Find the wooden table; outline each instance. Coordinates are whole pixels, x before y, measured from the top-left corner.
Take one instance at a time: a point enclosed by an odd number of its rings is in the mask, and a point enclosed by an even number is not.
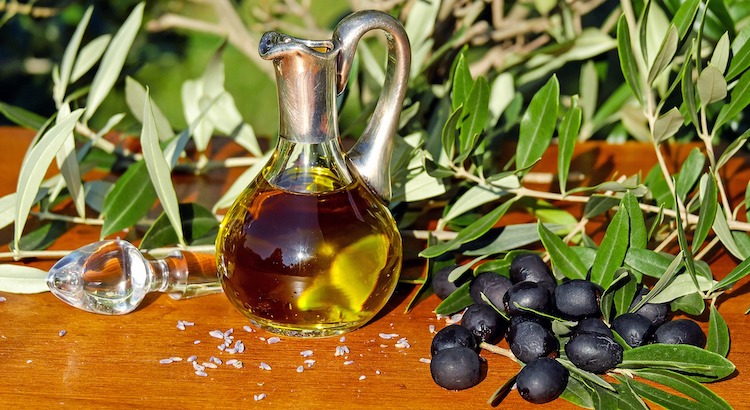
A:
[[[281,408],[418,408],[433,409],[443,405],[453,408],[483,408],[493,391],[519,370],[511,360],[484,352],[490,372],[479,386],[460,392],[447,391],[433,384],[427,362],[431,340],[430,325],[440,328],[445,324],[432,313],[439,301],[434,295],[406,314],[404,309],[417,287],[401,284],[387,307],[372,323],[339,339],[302,340],[283,338],[278,343],[268,344],[269,334],[262,331],[248,332],[242,328],[250,323],[220,294],[176,302],[165,295],[149,298],[140,309],[128,315],[111,317],[82,312],[62,303],[49,293],[30,295],[1,294],[8,300],[0,304],[0,408],[66,406],[96,408],[190,408],[207,407],[226,408],[252,405]],[[740,372],[710,387],[737,408],[747,407],[750,387],[750,328],[744,312],[750,304],[747,286],[738,286],[721,300],[719,307],[732,332],[731,358]],[[647,169],[656,161],[650,147],[633,143],[613,147],[597,143],[587,143],[577,147],[575,168],[590,175],[610,176],[614,169],[625,174]],[[19,165],[31,133],[13,128],[0,129],[0,196],[14,191]],[[53,246],[58,249],[72,249],[98,239],[97,227],[76,227]],[[210,331],[234,329],[234,339],[244,341],[245,353],[229,354],[216,348],[222,341],[209,335]],[[181,184],[202,187],[201,195],[216,195],[228,182],[214,175]],[[736,162],[728,170],[733,177],[732,192],[741,194],[750,173],[744,163]],[[206,368],[207,377],[197,376],[187,358],[196,355],[200,364],[215,356],[225,362],[216,369]],[[722,252],[709,260],[716,275],[723,276],[737,264]],[[554,148],[536,170],[555,172]],[[514,391],[501,406],[529,406]],[[557,400],[540,408],[574,408],[568,402]],[[48,269],[51,261],[29,261],[29,265]],[[241,369],[224,363],[237,358],[244,364]],[[161,365],[160,360],[178,356],[182,361]],[[685,156],[687,149],[677,146],[672,156]],[[348,346],[349,354],[336,356],[338,346]],[[179,321],[195,322],[181,331],[177,327]],[[6,243],[11,233],[8,227],[0,233]],[[395,345],[405,337],[410,347]],[[384,339],[379,334],[399,334],[391,339]],[[301,351],[312,350],[312,356],[303,358]],[[304,363],[306,359],[316,360],[311,367]],[[418,269],[410,269],[408,275],[420,274]],[[261,362],[270,366],[270,370],[260,369]]]

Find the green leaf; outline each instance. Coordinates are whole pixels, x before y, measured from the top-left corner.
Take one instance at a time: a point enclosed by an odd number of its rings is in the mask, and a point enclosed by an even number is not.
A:
[[[613,298],[616,315],[617,316],[628,312],[637,290],[638,282],[634,274],[628,271],[628,280],[623,281],[622,285],[614,292]]]
[[[503,72],[496,77],[491,86],[489,102],[488,106],[489,110],[489,117],[486,125],[486,129],[492,129],[497,123],[505,110],[512,101],[515,91],[513,75],[507,72]]]
[[[73,132],[71,131],[65,139],[62,145],[56,154],[57,164],[64,179],[59,182],[57,186],[61,190],[63,186],[67,186],[69,196],[73,201],[78,216],[82,218],[85,217],[85,200],[78,160]],[[70,114],[70,109],[67,104],[63,104],[59,110],[57,119],[59,120]],[[54,193],[50,195],[52,202],[56,197],[58,191],[53,190]]]
[[[47,272],[40,269],[26,266],[5,263],[0,265],[0,292],[4,292],[22,294],[29,294],[45,292],[49,290],[47,283]]]
[[[82,47],[75,62],[70,78],[70,83],[75,82],[88,72],[99,60],[106,50],[112,37],[110,34],[103,34]]]
[[[471,75],[464,53],[463,52],[458,55],[453,75],[452,96],[452,107],[454,111],[460,106],[465,104],[468,101],[472,88],[476,85]]]
[[[693,23],[701,2],[700,0],[688,0],[682,3],[672,19],[672,23],[677,29],[680,40],[684,39],[688,32],[690,32],[693,26]]]
[[[675,26],[671,25],[668,30],[664,39],[648,73],[647,81],[649,85],[653,84],[659,75],[671,64],[677,50],[679,40],[678,37],[678,32]]]
[[[146,91],[143,115],[143,125],[141,137],[141,143],[143,151],[143,156],[153,185],[163,208],[163,209],[177,234],[180,245],[184,245],[184,238],[178,205],[177,197],[171,179],[171,173],[170,168],[159,145],[159,137],[149,94],[148,90]]]
[[[617,30],[617,47],[620,64],[625,80],[636,98],[642,103],[644,100],[637,66],[631,43],[628,22],[623,14],[618,21]]]
[[[83,109],[78,109],[62,119],[42,135],[37,144],[31,147],[23,160],[16,189],[17,197],[15,217],[14,246],[17,249],[26,221],[36,197],[41,183],[50,164],[64,143],[66,138],[72,133],[76,123],[83,113]]]
[[[725,215],[723,209],[718,208],[715,217],[713,225],[713,229],[716,234],[729,252],[737,258],[741,260],[746,259],[749,255],[745,255],[738,246],[732,235]]]
[[[636,393],[636,394],[661,406],[665,406],[671,410],[695,410],[700,407],[693,401],[680,396],[675,395],[669,392],[635,380],[628,381]]]
[[[705,349],[725,357],[728,355],[730,344],[730,335],[728,326],[716,307],[712,303],[710,310],[707,341]]]
[[[493,234],[497,231],[495,238],[488,244],[476,249],[468,249],[463,252],[464,255],[469,256],[492,254],[496,254],[505,252],[534,243],[540,240],[536,224],[531,223],[525,224],[515,224],[492,230],[487,234]],[[558,231],[567,227],[559,224],[544,224],[549,229]]]
[[[565,193],[570,166],[576,142],[580,129],[582,121],[582,109],[576,103],[577,99],[574,99],[574,105],[564,116],[560,124],[558,135],[558,176],[560,192]]]
[[[16,124],[30,129],[37,130],[41,129],[45,123],[46,119],[34,113],[19,107],[13,106],[0,101],[0,113],[9,120]]]
[[[727,96],[727,83],[719,69],[710,64],[702,70],[698,78],[697,85],[698,92],[702,106],[706,106],[714,102],[722,100]]]
[[[573,279],[585,279],[587,274],[587,268],[573,250],[569,247],[556,235],[548,229],[542,223],[538,223],[538,232],[541,239],[542,243],[549,254],[555,269],[563,274],[568,278]]]
[[[750,128],[742,134],[733,141],[729,145],[724,151],[717,162],[716,169],[717,171],[723,167],[739,150],[743,148],[748,138],[750,138]]]
[[[660,278],[669,267],[674,257],[668,257],[649,249],[635,248],[629,248],[624,261],[626,265],[630,267],[634,270],[644,275],[656,278]]]
[[[186,242],[194,245],[196,240],[202,239],[207,235],[214,233],[209,239],[208,243],[212,243],[219,226],[216,216],[207,209],[196,203],[179,204],[179,211]],[[172,245],[179,243],[179,239],[166,214],[162,213],[151,226],[145,234],[139,246],[140,249],[152,249]]]
[[[629,217],[630,235],[629,239],[630,243],[630,248],[646,248],[648,240],[648,235],[645,224],[643,212],[640,208],[638,200],[632,192],[627,192],[622,200],[622,204],[626,209]]]
[[[698,382],[684,375],[666,370],[655,369],[651,370],[640,370],[635,373],[641,377],[671,388],[679,392],[701,404],[707,406],[708,409],[730,409],[732,408],[727,402],[712,391]],[[669,406],[671,402],[660,403],[656,403]]]
[[[14,222],[15,218],[15,208],[17,193],[12,193],[4,196],[0,198],[0,229],[2,229]]]
[[[718,68],[723,75],[726,72],[730,51],[729,37],[728,32],[725,32],[716,44],[710,60],[710,64]]]
[[[442,219],[444,224],[445,223],[465,213],[483,205],[499,199],[508,194],[507,191],[499,188],[475,185],[461,195],[449,209]]]
[[[732,374],[736,367],[728,360],[720,355],[692,345],[649,344],[624,351],[623,360],[619,367],[627,369],[657,368],[668,369],[682,373],[694,374],[696,379],[718,381]]]
[[[573,364],[568,360],[564,359],[557,359],[557,361],[563,365],[569,372],[575,374],[579,378],[589,385],[594,385],[614,392],[615,388],[608,382],[601,377],[593,373],[583,370],[579,368]]]
[[[555,129],[559,100],[559,84],[556,76],[553,76],[532,98],[526,111],[521,120],[518,143],[516,151],[516,162],[517,168],[525,168],[538,160],[548,147]]]
[[[609,211],[614,207],[620,204],[621,200],[616,197],[609,195],[594,194],[590,196],[584,207],[584,218],[590,219]]]
[[[666,113],[662,115],[655,121],[652,135],[655,143],[660,144],[667,140],[676,134],[682,126],[684,122],[684,119],[677,108],[672,108]]]
[[[111,43],[105,52],[100,65],[93,79],[86,103],[86,109],[84,120],[86,122],[90,119],[110,92],[123,68],[125,60],[141,24],[143,13],[145,3],[141,2],[136,6],[123,24],[113,38]]]
[[[591,274],[591,281],[596,283],[607,289],[613,280],[615,271],[622,266],[628,247],[629,239],[629,221],[627,211],[624,207],[620,207],[614,216],[607,228],[593,264]]]
[[[84,13],[79,22],[73,35],[68,43],[64,52],[60,67],[59,81],[54,84],[53,91],[53,100],[60,106],[65,96],[66,91],[71,78],[74,62],[83,37],[84,32],[88,24],[93,11],[93,6],[89,6]]]
[[[498,406],[513,389],[516,383],[517,375],[515,375],[508,380],[495,391],[489,399],[487,403],[494,407]]]
[[[490,255],[482,255],[466,263],[461,265],[451,271],[448,277],[448,281],[455,282],[462,276],[467,272],[473,268],[471,267],[476,264],[489,256]]]
[[[730,288],[734,286],[738,281],[742,279],[750,273],[750,258],[745,259],[738,265],[716,284],[711,290],[711,292],[718,290],[725,290]]]
[[[692,244],[692,251],[696,252],[704,242],[708,234],[715,219],[718,205],[717,198],[717,188],[715,180],[712,173],[706,172],[702,177],[700,183],[700,208],[698,221],[693,235]]]
[[[647,410],[649,407],[644,407],[640,401],[636,400],[631,400],[633,395],[629,396],[598,387],[595,387],[595,408],[598,409],[639,410]]]
[[[463,105],[459,105],[451,114],[442,129],[442,147],[448,158],[451,162],[455,156],[455,144],[458,122],[463,114]]]
[[[744,72],[745,74],[748,67],[750,67],[750,41],[748,41],[743,44],[741,48],[734,53],[728,69],[726,77],[729,82],[733,80]]]
[[[232,205],[232,204],[240,194],[261,172],[265,168],[268,161],[271,157],[273,153],[273,150],[269,150],[266,154],[237,178],[218,201],[213,205],[212,212],[216,213],[219,209],[226,208]]]
[[[419,256],[426,258],[434,258],[446,252],[456,249],[463,244],[467,243],[478,238],[491,229],[507,211],[517,198],[513,198],[500,205],[493,210],[459,232],[455,238],[442,244],[431,246],[420,252]]]
[[[60,221],[51,221],[43,224],[38,228],[31,232],[23,236],[19,242],[19,250],[42,250],[47,248],[53,244],[59,237],[67,231],[67,223]]]
[[[688,113],[690,120],[696,127],[699,126],[700,122],[698,118],[695,85],[693,79],[693,73],[695,66],[694,62],[692,58],[688,58],[683,71],[681,71],[681,90],[683,101]],[[697,48],[694,39],[692,45],[692,52],[695,53]]]
[[[460,311],[474,303],[469,292],[470,281],[463,284],[446,298],[436,307],[435,312],[436,314],[445,315],[449,315]]]
[[[716,282],[708,279],[702,276],[696,276],[695,280],[698,284],[698,289],[692,277],[686,273],[677,275],[668,285],[651,299],[650,298],[650,303],[667,303],[680,297],[700,291],[707,291],[711,289]]]
[[[750,71],[746,71],[740,78],[732,90],[730,102],[724,105],[721,109],[716,120],[714,128],[717,129],[731,121],[737,119],[750,103]]]
[[[570,377],[568,380],[565,391],[561,394],[561,398],[577,406],[588,409],[594,409],[594,404],[590,390],[586,386],[586,385],[574,377]]]
[[[665,289],[678,272],[683,260],[682,255],[682,250],[674,258],[650,291],[636,304],[629,310],[634,313],[644,305],[649,302],[657,295]]]
[[[126,102],[132,114],[139,122],[144,123],[145,119],[143,114],[146,110],[144,103],[146,101],[148,92],[138,81],[128,76],[126,80],[125,90]],[[175,135],[169,122],[161,110],[150,97],[148,97],[153,111],[154,121],[160,141],[164,141],[170,139]]]
[[[95,180],[84,183],[85,202],[88,206],[95,211],[101,213],[104,208],[104,202],[107,195],[114,186],[114,183],[103,180]]]
[[[697,292],[682,296],[670,302],[669,309],[673,312],[681,311],[688,315],[699,316],[704,312],[706,303],[701,294]]]
[[[485,77],[478,77],[471,89],[470,93],[464,106],[464,111],[468,113],[461,122],[459,138],[460,151],[456,161],[461,162],[470,156],[474,148],[487,120],[489,109],[489,85]]]
[[[703,171],[706,159],[703,153],[696,147],[692,149],[690,153],[681,166],[680,171],[676,179],[675,189],[680,200],[684,202]]]
[[[153,206],[157,196],[151,181],[144,161],[139,161],[129,167],[126,171],[117,181],[112,189],[105,197],[103,213],[105,217],[101,234],[102,238],[133,225],[143,218]]]

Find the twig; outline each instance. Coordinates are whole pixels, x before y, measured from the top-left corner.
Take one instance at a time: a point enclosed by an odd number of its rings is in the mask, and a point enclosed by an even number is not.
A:
[[[490,344],[486,342],[481,342],[480,345],[481,348],[493,353],[509,358],[513,360],[517,360],[516,356],[508,349],[502,348],[498,346]]]
[[[57,8],[33,6],[33,3],[26,4],[15,1],[9,2],[0,2],[0,12],[4,12],[11,16],[19,14],[22,15],[27,15],[34,18],[49,18],[58,15],[61,10]]]

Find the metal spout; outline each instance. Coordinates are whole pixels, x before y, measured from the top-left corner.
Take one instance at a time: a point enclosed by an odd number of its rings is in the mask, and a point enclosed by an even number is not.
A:
[[[358,41],[368,30],[379,29],[385,31],[388,45],[388,57],[385,79],[381,93],[371,118],[362,136],[348,154],[354,166],[370,187],[385,201],[389,202],[391,197],[390,164],[394,142],[393,139],[398,129],[399,119],[408,84],[411,52],[408,37],[400,22],[386,13],[372,10],[354,13],[341,21],[334,31],[333,38],[334,48],[339,50],[337,88],[340,93],[346,85]]]

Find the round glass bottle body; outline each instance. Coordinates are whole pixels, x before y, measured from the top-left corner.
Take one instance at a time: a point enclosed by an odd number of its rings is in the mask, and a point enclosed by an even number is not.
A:
[[[337,140],[316,144],[291,143],[281,138],[276,153],[264,170],[239,197],[224,217],[217,240],[217,254],[219,274],[225,293],[234,306],[259,326],[272,332],[290,336],[316,337],[337,335],[360,327],[370,320],[385,306],[397,283],[402,259],[401,237],[389,210],[346,165]]]

